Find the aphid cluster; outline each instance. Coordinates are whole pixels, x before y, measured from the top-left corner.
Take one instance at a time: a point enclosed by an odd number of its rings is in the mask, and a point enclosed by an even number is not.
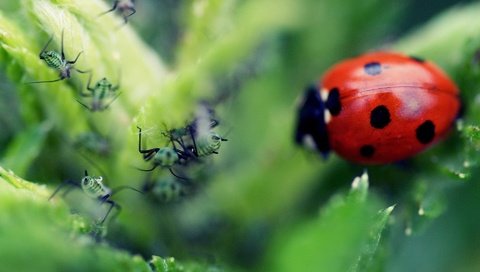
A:
[[[51,80],[28,82],[31,83],[51,83],[71,78],[72,71],[76,71],[80,73],[90,73],[86,89],[80,92],[79,94],[83,99],[87,98],[91,99],[89,104],[83,100],[76,99],[79,103],[87,109],[93,112],[106,110],[115,100],[120,94],[116,92],[119,88],[119,85],[114,85],[108,81],[106,77],[102,78],[91,87],[92,75],[92,70],[80,70],[74,66],[83,51],[79,52],[74,60],[67,60],[65,56],[64,47],[64,31],[62,31],[61,38],[61,49],[59,54],[57,51],[48,51],[46,50],[53,38],[53,35],[40,52],[39,56],[41,60],[45,61],[48,67],[52,68],[59,71],[59,78]]]
[[[173,176],[177,178],[178,184],[174,184],[170,181],[161,181],[156,189],[158,191],[162,188],[159,195],[165,195],[170,196],[161,198],[171,199],[170,195],[180,195],[188,191],[187,187],[192,187],[193,183],[190,178],[180,175],[173,170],[174,167],[179,167],[183,169],[191,164],[198,164],[202,163],[206,157],[214,154],[218,154],[222,142],[227,141],[227,139],[221,136],[213,130],[218,124],[218,121],[212,118],[205,120],[201,118],[196,118],[183,127],[167,130],[162,133],[168,140],[168,145],[166,146],[147,149],[142,149],[142,129],[138,126],[138,152],[142,154],[144,160],[151,162],[152,167],[142,171],[152,171],[158,167],[165,168],[169,170]],[[155,186],[151,180],[147,180],[144,186],[144,191],[151,191]]]
[[[99,234],[98,229],[103,228],[105,223],[112,220],[121,210],[121,206],[111,198],[120,191],[128,189],[141,193],[152,192],[158,195],[161,201],[170,201],[185,195],[190,192],[193,184],[192,178],[183,174],[190,165],[203,163],[205,158],[213,154],[217,154],[222,142],[228,140],[213,130],[218,124],[217,120],[210,116],[214,110],[206,109],[206,118],[198,117],[181,128],[167,129],[161,134],[169,141],[165,146],[149,148],[142,147],[142,129],[138,126],[138,152],[142,155],[143,159],[151,164],[151,168],[138,170],[151,172],[157,168],[169,169],[171,175],[152,179],[150,173],[141,191],[127,185],[111,189],[103,183],[103,171],[91,157],[92,155],[97,158],[108,157],[112,151],[109,140],[96,130],[79,134],[74,140],[68,141],[86,161],[95,166],[102,174],[101,176],[90,176],[86,170],[84,175],[79,181],[68,179],[59,185],[50,197],[49,201],[62,190],[65,197],[74,188],[80,188],[86,196],[99,202],[100,207],[106,206],[106,211],[95,223],[95,229],[91,232],[96,238]],[[28,83],[52,83],[72,78],[73,72],[89,75],[86,88],[78,92],[78,96],[75,100],[82,106],[92,112],[101,112],[107,109],[120,96],[120,78],[115,85],[105,77],[94,83],[92,70],[82,70],[75,67],[83,51],[78,52],[75,58],[71,60],[67,58],[64,45],[64,32],[62,29],[60,45],[60,51],[48,50],[53,38],[53,34],[39,53],[39,57],[50,68],[54,69],[59,73],[59,77],[51,80],[35,81]],[[111,12],[116,11],[122,15],[124,23],[128,23],[128,18],[136,12],[133,0],[114,1],[111,9],[98,15],[101,16]],[[179,167],[182,174],[178,174],[176,167]]]
[[[150,163],[150,167],[140,170],[149,172],[141,190],[128,186],[109,188],[104,182],[104,172],[95,160],[107,157],[113,152],[109,138],[105,137],[96,129],[82,133],[72,140],[67,140],[86,161],[94,166],[103,175],[95,176],[91,175],[85,170],[84,176],[79,180],[68,179],[61,183],[52,194],[49,199],[53,198],[63,190],[62,196],[66,196],[75,188],[80,189],[87,197],[96,201],[105,211],[101,210],[101,216],[96,220],[90,233],[97,239],[106,234],[100,231],[119,214],[122,208],[112,197],[125,188],[142,194],[148,192],[162,202],[169,202],[180,198],[194,191],[195,177],[191,171],[193,165],[202,165],[207,157],[218,153],[222,143],[227,140],[214,130],[218,125],[218,121],[213,116],[213,110],[207,107],[203,107],[203,113],[199,115],[183,126],[171,129],[165,129],[161,134],[166,140],[167,144],[148,148],[142,146],[142,129],[138,125],[138,152],[146,162]],[[90,112],[102,112],[108,109],[111,105],[120,95],[120,78],[114,83],[102,76],[98,81],[94,81],[94,70],[77,68],[77,63],[84,51],[77,52],[74,59],[69,59],[65,50],[64,38],[65,34],[63,29],[60,38],[60,51],[48,50],[54,38],[53,34],[39,52],[39,58],[50,68],[58,72],[58,78],[39,81],[33,81],[28,83],[52,83],[72,78],[74,72],[82,74],[89,74],[86,87],[77,92],[76,101]],[[115,11],[121,15],[125,25],[132,14],[136,12],[134,0],[116,0],[110,9],[98,14],[102,16]],[[157,176],[157,172],[152,171],[158,168],[168,169],[171,174]]]
[[[59,78],[50,80],[37,81],[27,82],[30,83],[51,83],[71,78],[72,70],[81,73],[90,73],[90,74],[86,90],[81,91],[79,94],[82,98],[90,98],[91,100],[89,104],[81,100],[77,99],[78,102],[87,109],[93,112],[106,110],[116,99],[121,94],[116,92],[119,88],[119,85],[114,85],[104,77],[91,86],[92,76],[92,70],[80,70],[74,66],[83,52],[84,51],[79,52],[74,60],[67,60],[64,48],[64,32],[62,29],[60,52],[47,49],[53,39],[53,35],[44,46],[39,54],[39,58],[45,62],[47,66],[56,70],[59,72]],[[101,16],[114,11],[118,11],[122,15],[125,25],[128,21],[128,18],[136,12],[134,0],[116,0],[113,4],[112,8],[98,15]]]
[[[76,100],[83,106],[93,112],[105,110],[118,96],[116,92],[119,87],[113,85],[105,78],[101,79],[92,88],[91,83],[92,75],[90,70],[81,70],[75,67],[75,64],[83,52],[79,52],[74,60],[67,60],[64,49],[64,31],[61,32],[61,39],[60,52],[47,50],[53,38],[53,35],[41,50],[39,58],[45,62],[49,67],[59,71],[59,78],[51,80],[28,82],[31,83],[51,83],[71,78],[72,71],[76,71],[80,73],[90,73],[86,91],[80,92],[80,96],[91,98],[91,102],[89,106],[84,101]],[[121,209],[120,205],[109,198],[121,189],[127,188],[141,192],[131,187],[124,187],[111,190],[102,183],[103,177],[97,177],[89,176],[85,170],[85,175],[79,183],[72,180],[66,180],[55,190],[50,199],[54,197],[64,186],[69,185],[63,195],[68,194],[72,188],[77,187],[81,189],[88,196],[96,199],[102,204],[108,204],[109,208],[102,219],[98,221],[98,225],[103,225],[109,215],[113,209],[117,210],[117,214]],[[74,147],[96,153],[100,155],[105,155],[109,153],[108,143],[96,133],[92,132],[87,132],[78,136],[74,143]],[[88,157],[84,157],[90,162]]]

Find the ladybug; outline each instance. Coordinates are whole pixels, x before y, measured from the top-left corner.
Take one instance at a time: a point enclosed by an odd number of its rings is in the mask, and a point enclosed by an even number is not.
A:
[[[300,145],[309,145],[326,157],[331,149],[349,161],[364,164],[384,164],[403,160],[420,152],[444,137],[455,122],[461,108],[459,90],[452,80],[439,68],[431,62],[419,58],[391,52],[373,52],[340,62],[326,72],[318,86],[308,87],[299,109],[295,138],[296,143]]]

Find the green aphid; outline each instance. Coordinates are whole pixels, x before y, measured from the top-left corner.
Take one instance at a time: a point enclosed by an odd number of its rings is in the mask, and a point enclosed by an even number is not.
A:
[[[145,192],[150,192],[152,196],[156,196],[154,197],[161,202],[169,202],[176,201],[186,196],[193,191],[194,183],[188,180],[178,179],[172,176],[163,176],[152,179],[151,175],[145,180],[142,189]]]
[[[214,154],[218,154],[218,150],[219,150],[223,141],[227,141],[227,139],[222,137],[217,133],[210,129],[217,123],[211,122],[210,127],[201,129],[197,127],[197,123],[193,122],[192,123],[182,128],[172,129],[163,134],[168,137],[173,144],[178,144],[189,159],[203,157]]]
[[[176,177],[180,179],[188,179],[183,177],[179,176],[173,172],[172,167],[175,165],[187,160],[186,154],[181,150],[177,149],[175,146],[171,147],[159,147],[148,149],[142,149],[141,139],[142,129],[139,127],[137,127],[139,131],[138,133],[139,137],[138,144],[138,151],[142,154],[145,161],[152,161],[153,166],[149,169],[138,169],[144,171],[152,171],[159,166],[167,169]]]
[[[53,35],[40,52],[39,57],[40,59],[45,61],[48,66],[59,71],[59,78],[52,80],[40,81],[28,82],[31,83],[46,83],[59,81],[70,78],[72,70],[74,70],[80,73],[88,73],[91,71],[86,71],[80,70],[74,67],[74,65],[77,61],[80,56],[84,51],[79,52],[74,60],[67,60],[65,56],[64,49],[64,32],[62,29],[61,40],[61,52],[59,53],[56,51],[48,51],[46,50],[53,38]]]
[[[73,146],[77,149],[86,151],[90,153],[95,154],[101,157],[109,157],[112,151],[110,141],[108,138],[101,135],[97,132],[91,131],[89,132],[85,132],[78,135],[73,142]]]
[[[169,202],[176,201],[184,197],[188,194],[188,187],[181,183],[177,180],[169,179],[163,179],[158,181],[158,182],[152,191],[153,191],[154,195],[158,196],[159,200],[163,202]]]
[[[54,192],[50,197],[49,200],[53,198],[64,186],[71,186],[64,191],[64,196],[69,193],[72,188],[77,187],[81,188],[84,193],[89,197],[98,200],[102,204],[106,203],[110,205],[106,213],[99,223],[101,225],[105,222],[114,207],[117,211],[116,216],[121,210],[121,206],[114,201],[110,199],[113,195],[124,189],[130,189],[142,193],[142,192],[134,188],[128,186],[124,186],[118,187],[112,190],[103,184],[103,176],[89,176],[87,170],[85,170],[85,174],[80,183],[72,180],[67,180],[60,184]]]
[[[195,139],[194,152],[195,153],[197,157],[201,157],[206,156],[213,154],[218,154],[218,151],[223,141],[227,141],[227,139],[223,138],[217,133],[213,131],[209,131],[204,135],[200,135]]]
[[[115,92],[119,89],[119,85],[114,85],[109,82],[105,77],[100,80],[91,88],[91,77],[90,75],[87,87],[88,91],[84,91],[79,94],[83,97],[91,98],[91,103],[88,105],[78,100],[77,101],[86,108],[93,112],[106,110],[116,99],[121,94]]]

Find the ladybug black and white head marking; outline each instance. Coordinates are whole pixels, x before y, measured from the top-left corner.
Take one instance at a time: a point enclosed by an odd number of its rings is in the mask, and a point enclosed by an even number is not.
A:
[[[335,87],[329,90],[327,89],[323,89],[319,91],[316,87],[312,85],[305,90],[304,99],[299,109],[298,114],[297,126],[295,140],[297,144],[310,147],[318,151],[325,157],[329,154],[330,148],[329,139],[327,129],[327,124],[331,121],[332,117],[337,116],[340,114],[342,107],[340,100],[340,93],[339,89]]]
[[[301,146],[310,145],[313,141],[314,148],[318,150],[325,158],[328,154],[330,149],[325,119],[325,110],[326,112],[325,104],[321,98],[319,90],[313,85],[307,88],[304,95],[304,99],[298,110],[296,131],[295,134],[295,142]]]
[[[329,113],[334,116],[338,116],[339,115],[341,110],[340,93],[339,89],[337,87],[333,87],[328,93],[327,99],[323,102],[325,103],[325,107],[329,110]]]

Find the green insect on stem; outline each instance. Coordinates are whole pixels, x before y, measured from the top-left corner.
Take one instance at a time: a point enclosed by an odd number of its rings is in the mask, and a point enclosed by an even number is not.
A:
[[[105,77],[100,80],[92,87],[91,84],[92,75],[90,74],[87,86],[87,91],[80,92],[80,96],[87,97],[91,98],[91,103],[88,105],[79,100],[76,101],[89,110],[93,112],[106,110],[118,97],[122,93],[116,93],[120,86],[111,84]],[[110,98],[110,101],[105,101]]]
[[[224,141],[228,141],[227,139],[222,137],[217,133],[213,131],[209,131],[206,135],[201,135],[196,139],[194,147],[195,147],[195,152],[198,157],[200,157],[207,156],[213,154],[217,154],[222,142]]]
[[[138,150],[142,155],[144,160],[153,162],[152,168],[148,169],[138,169],[144,171],[152,171],[159,166],[168,169],[172,175],[180,179],[187,180],[187,178],[177,175],[172,169],[173,166],[177,164],[181,164],[181,161],[185,161],[187,158],[184,152],[180,150],[175,147],[166,147],[146,149],[142,149],[142,129],[137,126],[139,138],[138,143]]]
[[[160,180],[157,183],[157,184],[153,190],[154,194],[159,197],[159,200],[163,202],[170,202],[178,200],[187,195],[190,187],[185,185],[177,180],[168,179]]]
[[[71,71],[74,70],[80,73],[90,73],[90,71],[81,70],[74,67],[74,65],[77,61],[80,56],[84,51],[79,52],[74,60],[67,60],[65,56],[64,49],[64,32],[62,29],[61,40],[61,50],[59,54],[57,51],[50,50],[52,51],[47,51],[47,48],[51,42],[54,36],[51,37],[42,49],[39,55],[40,60],[44,60],[48,67],[52,68],[59,71],[59,78],[54,80],[38,81],[28,82],[28,84],[39,83],[50,83],[60,81],[71,77]]]
[[[73,143],[74,148],[80,151],[86,151],[89,153],[94,154],[101,157],[106,157],[110,156],[112,151],[111,144],[108,138],[103,136],[99,133],[94,131],[89,132],[81,133],[75,139]]]
[[[175,143],[179,144],[186,153],[191,157],[197,158],[206,156],[214,154],[218,154],[218,151],[223,141],[228,141],[227,139],[222,137],[217,133],[211,130],[211,126],[208,131],[200,131],[196,127],[196,123],[193,123],[183,128],[169,130],[166,134],[165,132],[164,135],[170,138],[175,147]],[[211,125],[215,126],[218,122],[211,122]]]
[[[96,176],[89,176],[87,170],[85,170],[84,176],[79,183],[72,180],[67,180],[61,183],[49,198],[49,200],[53,198],[64,186],[70,186],[64,191],[63,196],[66,196],[74,187],[81,188],[84,193],[89,197],[98,200],[102,204],[106,203],[106,204],[110,205],[106,213],[103,217],[99,222],[100,226],[104,223],[114,208],[118,211],[115,215],[119,214],[121,210],[121,206],[110,198],[115,194],[122,190],[127,189],[133,190],[137,192],[144,193],[132,187],[126,186],[118,187],[112,190],[103,184],[103,176],[94,177]]]

